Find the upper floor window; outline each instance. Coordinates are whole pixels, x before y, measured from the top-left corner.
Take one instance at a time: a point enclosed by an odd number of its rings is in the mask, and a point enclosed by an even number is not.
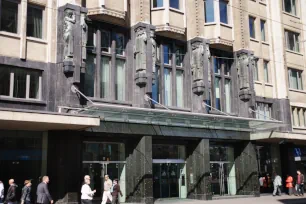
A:
[[[289,13],[295,15],[297,15],[296,6],[296,0],[283,0],[284,10]]]
[[[219,6],[220,18],[220,22],[227,24],[228,24],[228,0],[219,0]]]
[[[207,23],[214,22],[214,1],[216,0],[204,0],[205,16],[205,22]]]
[[[289,82],[289,87],[293,89],[303,90],[302,75],[302,71],[289,68],[288,70]]]
[[[0,30],[3,31],[14,33],[17,33],[18,31],[18,3],[14,1],[5,0],[1,0],[3,1],[0,1],[1,5],[0,6],[1,10],[0,14],[1,14],[0,18],[1,18]]]
[[[39,7],[30,5],[28,5],[27,12],[27,36],[38,38],[42,38],[42,28],[43,22],[42,24],[43,18],[43,9]]]
[[[172,59],[171,46],[167,44],[165,44],[164,43],[163,48],[164,64],[171,65]]]
[[[163,7],[163,0],[153,0],[153,8]]]
[[[41,87],[42,81],[41,77],[42,73],[41,71],[32,70],[20,68],[16,68],[2,65],[0,67],[0,95],[9,97],[18,98],[32,99],[36,99],[40,100],[41,98]]]
[[[255,22],[256,18],[255,18],[251,16],[249,16],[249,27],[250,37],[255,39],[256,37]]]
[[[298,127],[306,127],[306,108],[298,107],[293,107],[292,105],[291,109],[291,113],[292,121],[293,126]]]
[[[264,43],[266,40],[266,21],[264,20],[260,20],[261,30],[261,39]]]
[[[272,104],[259,102],[256,102],[256,107],[255,105],[256,113],[256,119],[266,120],[270,120],[272,115]]]
[[[169,4],[171,8],[180,9],[180,0],[168,0],[170,1]]]
[[[292,51],[298,52],[300,51],[299,46],[299,33],[296,33],[291,31],[285,30],[285,34],[286,44],[287,49],[291,50]]]
[[[258,66],[258,62],[259,61],[255,60],[254,68],[253,77],[254,81],[259,81],[259,73]]]
[[[266,83],[269,83],[270,82],[269,77],[269,67],[268,66],[269,62],[265,60],[264,61],[263,63],[264,67],[264,79]]]

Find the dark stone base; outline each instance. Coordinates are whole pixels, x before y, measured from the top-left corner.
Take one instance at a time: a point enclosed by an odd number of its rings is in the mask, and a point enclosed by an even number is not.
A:
[[[73,73],[74,71],[75,66],[73,62],[74,61],[64,61],[63,64],[64,69],[64,73]]]
[[[143,87],[146,85],[147,81],[146,71],[139,71],[141,72],[137,72],[135,75],[135,81],[138,86]]]
[[[127,198],[126,203],[136,203],[149,204],[153,204],[154,202],[154,198],[152,197],[148,197],[142,198],[144,197],[139,197],[133,196],[135,197],[131,197]]]

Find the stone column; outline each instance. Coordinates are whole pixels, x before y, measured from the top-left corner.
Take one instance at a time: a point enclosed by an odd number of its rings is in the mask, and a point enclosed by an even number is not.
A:
[[[127,197],[126,202],[137,202],[149,204],[153,204],[153,187],[152,164],[152,136],[142,136],[139,140],[131,142],[126,146],[128,155],[127,154],[126,175],[127,175],[126,182],[126,189]]]
[[[188,198],[202,200],[211,200],[212,198],[210,182],[210,162],[209,143],[209,139],[201,139],[194,143],[187,146],[187,151],[188,155],[187,162],[187,178],[188,194]]]

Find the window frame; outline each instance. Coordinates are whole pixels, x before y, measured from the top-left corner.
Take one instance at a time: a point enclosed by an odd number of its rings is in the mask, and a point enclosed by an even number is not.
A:
[[[215,12],[214,10],[215,6],[214,1],[216,0],[204,0],[204,19],[206,24],[210,23],[214,23],[215,21]],[[207,3],[208,1],[212,1],[210,3],[212,2],[212,19],[214,20],[210,21],[207,21],[207,13],[209,13],[205,11],[207,11],[206,7],[207,9]]]
[[[151,8],[154,9],[160,9],[165,7],[164,2],[165,4],[164,0],[160,0],[162,1],[162,6],[160,6],[154,7],[154,0],[152,0],[151,3]],[[157,1],[159,0],[155,0]]]
[[[258,60],[255,60],[255,64],[253,72],[253,80],[256,81],[260,81],[259,73]]]
[[[289,30],[285,29],[285,39],[286,49],[293,52],[300,53],[301,49],[300,48],[299,41],[300,43],[300,35],[302,34]],[[289,36],[290,32],[293,36],[294,43],[293,47],[293,51],[290,47],[291,47],[290,42]]]
[[[249,37],[252,39],[256,39],[256,20],[257,18],[253,16],[249,15]],[[251,33],[251,30],[251,19],[253,19],[253,29]]]
[[[267,21],[263,19],[260,19],[260,25],[261,37],[261,41],[263,42],[267,42],[267,34],[266,27],[267,27],[266,25]]]
[[[43,40],[45,39],[45,25],[44,27],[45,21],[45,7],[36,5],[31,3],[28,3],[27,8],[27,16],[26,25],[27,23],[26,28],[27,26],[26,31],[27,29],[26,34],[26,36],[32,38]],[[41,15],[42,13],[41,26],[41,38],[32,36],[28,36],[28,9],[30,8],[34,8],[42,11]]]
[[[289,67],[288,66],[288,71],[289,83],[289,87],[290,89],[299,90],[304,90],[303,85],[303,71],[301,70],[296,69]],[[292,73],[292,71],[296,72],[297,74],[296,82],[297,88],[293,88]]]
[[[178,5],[178,8],[172,7],[171,6],[171,0],[167,0],[169,1],[169,7],[170,9],[181,10],[181,0],[174,0],[177,1]],[[164,0],[164,1],[165,1],[166,0]]]
[[[4,32],[11,33],[17,35],[21,34],[20,33],[20,0],[0,0],[0,32]],[[17,4],[17,17],[16,21],[17,19],[16,26],[16,34],[15,32],[11,32],[3,30],[2,29],[1,20],[2,22],[2,5],[3,1],[7,1],[8,2]]]
[[[219,6],[218,4],[219,8],[219,13],[220,23],[228,25],[230,25],[230,12],[229,7],[228,3],[229,5],[229,0],[219,0]],[[221,15],[223,14],[220,9],[221,3],[227,4],[226,5],[226,22],[222,22],[221,19],[222,19]]]
[[[295,10],[294,8],[295,13],[286,11],[286,5],[285,7],[286,3],[285,2],[286,0],[282,0],[283,4],[283,11],[289,14],[296,16],[298,16],[298,11],[297,7],[298,9],[297,4],[299,3],[298,0],[289,0],[287,1],[290,1],[290,7],[292,11],[292,4],[293,6],[292,2],[294,1],[295,3]]]
[[[265,83],[270,83],[270,79],[269,64],[270,62],[267,60],[263,60],[263,64],[264,78]]]
[[[291,112],[291,116],[292,124],[293,128],[306,128],[306,107],[291,106],[290,110]]]
[[[273,112],[272,114],[273,105],[274,104],[260,101],[256,101],[255,106],[255,118],[261,120],[271,120],[272,118]],[[266,112],[266,108],[270,109],[269,110],[269,114],[267,117]],[[261,112],[262,111],[264,112],[262,116],[259,111],[260,108],[262,108]]]

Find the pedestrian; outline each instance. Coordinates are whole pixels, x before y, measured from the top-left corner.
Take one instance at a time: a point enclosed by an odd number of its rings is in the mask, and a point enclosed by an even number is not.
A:
[[[278,191],[278,195],[281,196],[281,190],[282,182],[282,178],[276,173],[274,173],[275,177],[274,181],[273,182],[274,189],[273,194],[274,197]]]
[[[23,189],[22,190],[21,200],[21,204],[31,204],[31,188],[32,184],[30,180],[25,180]]]
[[[293,193],[293,180],[292,176],[288,175],[287,174],[286,184],[286,188],[288,188],[288,194],[290,197]]]
[[[48,188],[49,178],[48,176],[44,176],[42,179],[42,182],[38,185],[37,190],[37,201],[35,201],[39,204],[49,204],[49,203],[53,204],[53,200],[49,192]]]
[[[92,204],[92,200],[94,195],[96,191],[97,190],[93,190],[92,192],[90,185],[89,187],[90,183],[90,176],[88,175],[87,174],[84,178],[84,183],[81,189],[81,203],[84,204]]]
[[[112,201],[112,196],[110,191],[112,187],[112,181],[110,180],[108,175],[105,175],[104,188],[103,196],[102,200],[102,204],[106,204],[108,201],[108,199],[111,203]]]
[[[297,178],[296,182],[297,186],[297,196],[304,196],[304,176],[299,169],[297,172]]]
[[[4,201],[4,186],[2,181],[0,181],[0,203],[3,203]]]
[[[9,185],[10,187],[8,189],[7,194],[5,199],[5,203],[8,204],[15,204],[17,203],[16,194],[16,190],[17,186],[14,181],[14,179],[10,179],[9,181]]]
[[[113,185],[111,189],[112,197],[112,204],[120,204],[119,199],[119,193],[121,197],[123,196],[121,191],[119,183],[118,184],[118,179],[115,179],[113,183]]]

